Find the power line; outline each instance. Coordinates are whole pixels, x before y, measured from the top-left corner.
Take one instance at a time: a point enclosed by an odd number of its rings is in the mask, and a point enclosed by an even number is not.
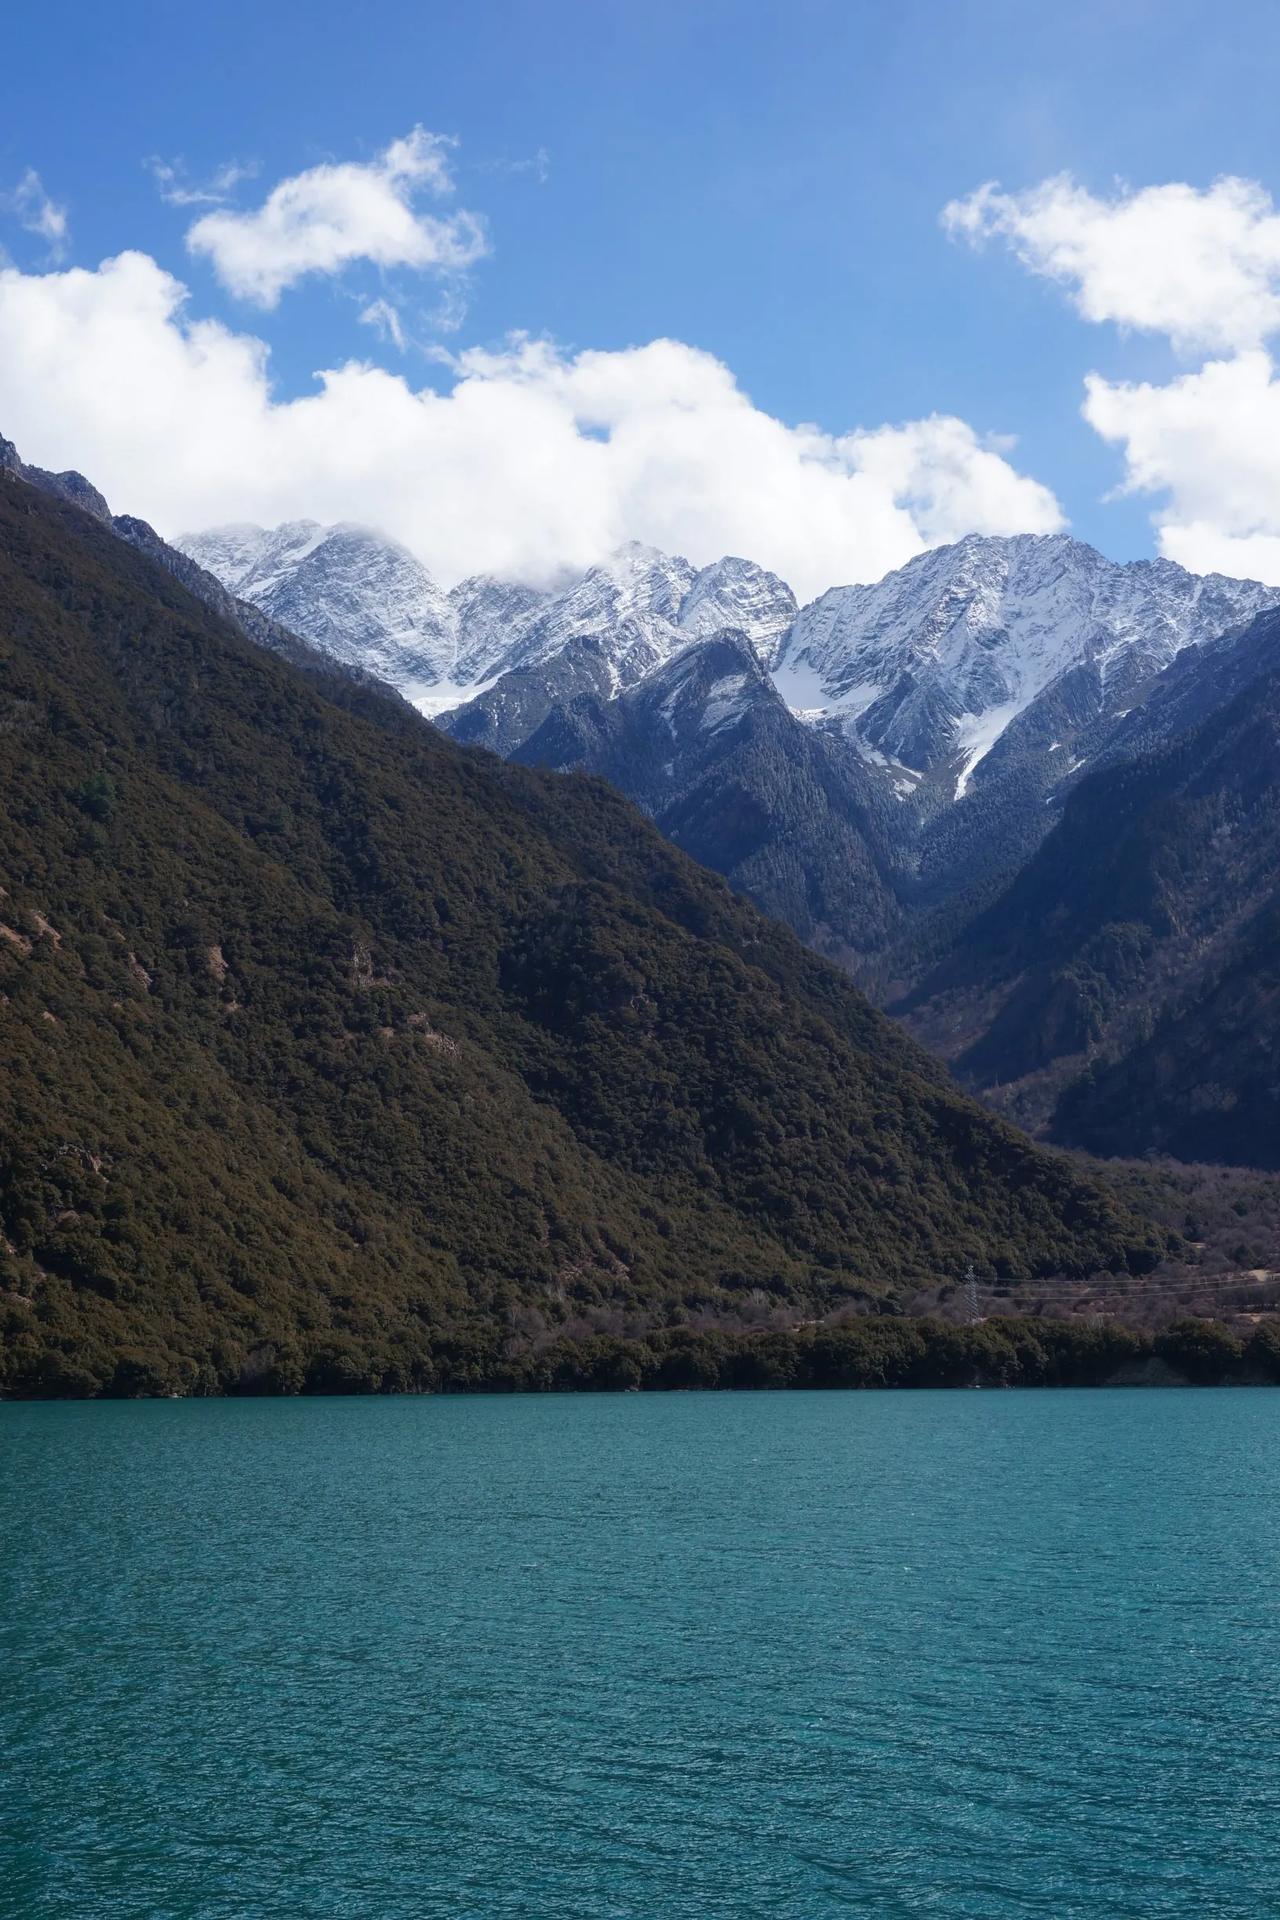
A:
[[[1280,1311],[1280,1274],[1270,1272],[1265,1279],[1241,1278],[1231,1275],[1212,1275],[1201,1278],[1156,1280],[1127,1286],[1055,1282],[978,1283],[970,1268],[959,1283],[953,1280],[938,1283],[934,1288],[920,1287],[906,1297],[917,1300],[932,1292],[955,1299],[958,1294],[966,1323],[972,1325],[984,1318],[983,1309],[1005,1305],[1020,1309],[1048,1305],[1107,1306],[1139,1309],[1145,1304],[1165,1304],[1182,1300],[1191,1305],[1198,1296],[1240,1294],[1239,1305],[1266,1311]],[[1261,1293],[1272,1297],[1260,1300],[1255,1297]],[[936,1304],[947,1304],[941,1296]]]
[[[1020,1297],[1055,1298],[1099,1296],[1137,1300],[1160,1293],[1192,1293],[1222,1289],[1230,1289],[1244,1292],[1280,1291],[1280,1276],[1270,1276],[1265,1280],[1243,1280],[1227,1277],[1210,1277],[1203,1280],[1157,1282],[1133,1288],[1081,1285],[1052,1285],[1020,1284],[1007,1288],[982,1288],[985,1298],[1000,1299]]]
[[[1273,1286],[1280,1288],[1280,1270],[1268,1270],[1262,1278],[1228,1273],[1211,1274],[1198,1278],[1166,1278],[1111,1284],[1101,1281],[1066,1281],[1061,1279],[993,1282],[973,1281],[977,1292],[990,1297],[1017,1294],[1071,1293],[1075,1294],[1098,1293],[1122,1294],[1129,1298],[1161,1290],[1192,1291],[1215,1286],[1232,1286],[1246,1289]],[[935,1290],[969,1289],[970,1277],[967,1272],[960,1281],[948,1278],[934,1282]],[[928,1291],[926,1286],[916,1288],[917,1293]]]

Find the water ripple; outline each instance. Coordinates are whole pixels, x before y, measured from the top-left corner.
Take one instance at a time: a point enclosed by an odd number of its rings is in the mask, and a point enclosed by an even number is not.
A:
[[[0,1913],[22,1920],[435,1920],[640,1920],[928,1916],[950,1920],[1246,1920],[1280,1913],[1280,1393],[746,1395],[1,1407],[0,1724],[8,1785],[0,1807]]]

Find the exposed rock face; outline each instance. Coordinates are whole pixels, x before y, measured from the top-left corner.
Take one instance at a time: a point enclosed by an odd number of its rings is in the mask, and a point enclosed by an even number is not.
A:
[[[14,444],[0,435],[0,473],[9,473],[39,487],[44,491],[69,502],[110,525],[112,516],[105,498],[83,475],[74,471],[55,473],[23,463]]]

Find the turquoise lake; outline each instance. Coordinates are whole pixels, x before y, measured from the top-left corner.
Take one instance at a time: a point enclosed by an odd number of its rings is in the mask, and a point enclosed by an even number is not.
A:
[[[12,1916],[328,1920],[814,1916],[1271,1916],[1280,1914],[1280,1391],[740,1394],[0,1406],[0,1646],[3,1652],[0,1912]]]

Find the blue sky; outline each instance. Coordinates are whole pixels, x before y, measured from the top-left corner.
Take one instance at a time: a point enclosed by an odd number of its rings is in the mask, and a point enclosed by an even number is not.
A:
[[[1206,357],[1160,332],[1091,322],[998,239],[977,250],[942,231],[943,205],[994,179],[1013,195],[1066,171],[1094,195],[1181,181],[1201,191],[1223,173],[1274,186],[1280,10],[1267,6],[1124,0],[1049,8],[991,0],[754,4],[327,4],[180,8],[122,2],[114,7],[62,4],[12,13],[6,23],[7,106],[0,135],[0,190],[33,169],[69,223],[68,255],[56,263],[11,206],[0,239],[14,267],[30,275],[139,248],[191,288],[188,312],[267,342],[277,397],[309,393],[313,371],[358,355],[380,359],[413,384],[447,389],[454,374],[415,349],[401,357],[358,320],[362,300],[389,293],[420,343],[497,346],[514,330],[552,337],[564,349],[614,351],[666,336],[716,356],[760,409],[790,425],[811,420],[832,435],[944,413],[1017,440],[1012,464],[1054,492],[1074,530],[1119,558],[1153,552],[1153,495],[1107,501],[1125,471],[1124,453],[1081,419],[1084,375],[1167,384]],[[467,318],[452,334],[431,325],[437,292],[422,275],[363,264],[290,287],[270,312],[245,305],[183,243],[198,207],[165,205],[145,161],[157,155],[202,182],[233,158],[257,169],[234,193],[250,209],[279,181],[327,161],[367,162],[416,125],[455,137],[453,202],[483,216],[491,250],[467,276]]]

